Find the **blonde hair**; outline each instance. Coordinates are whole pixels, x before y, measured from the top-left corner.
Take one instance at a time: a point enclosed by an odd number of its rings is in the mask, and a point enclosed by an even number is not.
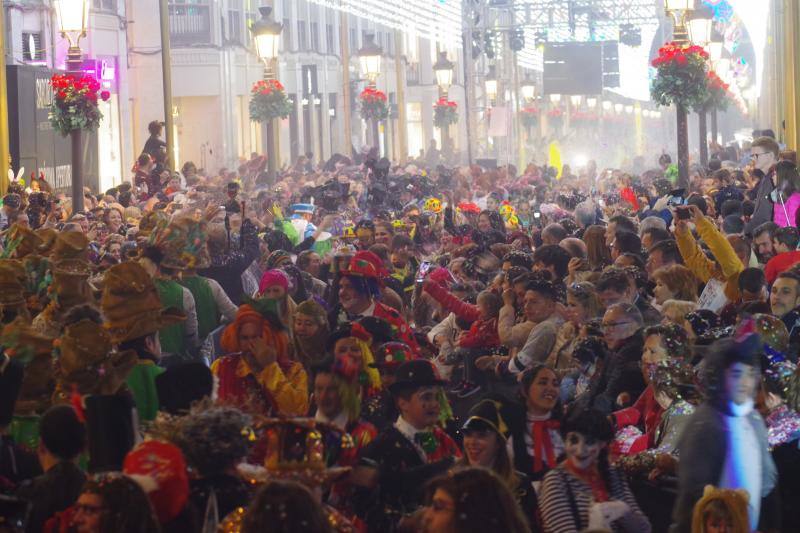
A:
[[[665,300],[662,306],[662,313],[666,319],[675,324],[682,325],[685,321],[685,315],[696,310],[698,304],[695,302],[675,299]]]
[[[697,301],[698,279],[689,269],[682,265],[675,264],[660,268],[653,273],[652,278],[655,281],[661,280],[675,295],[675,299],[687,301]]]

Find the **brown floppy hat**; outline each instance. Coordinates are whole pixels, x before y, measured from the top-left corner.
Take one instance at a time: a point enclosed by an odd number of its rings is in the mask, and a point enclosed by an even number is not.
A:
[[[24,414],[33,412],[42,413],[50,404],[50,397],[53,387],[52,349],[53,339],[39,334],[34,331],[27,320],[22,317],[18,317],[2,329],[2,343],[5,348],[5,354],[20,361],[24,364],[24,375],[16,406],[16,412]]]
[[[77,231],[59,232],[55,239],[50,256],[51,260],[54,264],[63,260],[76,259],[86,262],[89,260],[89,239],[84,233]]]
[[[30,254],[36,253],[42,242],[41,238],[30,229],[16,224],[11,226],[6,234],[5,245],[5,257],[12,256],[18,258],[22,258]]]
[[[101,302],[101,308],[106,320],[105,326],[109,332],[113,343],[117,344],[139,338],[153,333],[165,327],[186,320],[186,314],[174,308],[164,309],[152,279],[145,269],[136,262],[125,262],[111,267],[104,275],[104,286]]]
[[[105,380],[116,376],[120,382],[124,380],[137,363],[138,359],[136,352],[132,350],[121,352],[114,351],[110,334],[95,322],[87,318],[66,326],[60,338],[53,342],[59,354],[56,364],[56,389],[52,401],[60,403],[67,402],[71,393],[75,388],[81,395],[96,393]]]
[[[52,228],[39,228],[33,232],[40,238],[41,242],[40,246],[38,248],[37,253],[44,256],[49,256],[55,244],[56,239],[60,232]]]
[[[13,260],[0,260],[0,307],[10,307],[19,306],[25,304],[24,289],[20,276],[20,267],[23,269],[21,273],[24,281],[24,268],[19,261]]]

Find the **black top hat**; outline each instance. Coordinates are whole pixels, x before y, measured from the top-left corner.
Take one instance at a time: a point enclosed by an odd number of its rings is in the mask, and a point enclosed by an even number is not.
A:
[[[501,413],[502,405],[497,401],[489,399],[485,399],[480,401],[470,409],[468,418],[462,426],[462,430],[479,429],[491,429],[505,439],[509,433],[509,429],[502,417]]]
[[[395,373],[395,382],[390,385],[389,389],[392,394],[396,394],[400,391],[405,390],[444,385],[446,382],[440,378],[436,369],[430,361],[423,359],[419,359],[407,362],[398,367]]]

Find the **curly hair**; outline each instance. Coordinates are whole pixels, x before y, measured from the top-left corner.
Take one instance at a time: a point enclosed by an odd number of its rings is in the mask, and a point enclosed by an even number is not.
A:
[[[461,533],[482,533],[488,531],[501,531],[511,533],[530,533],[527,521],[508,486],[493,472],[484,468],[470,467],[457,470],[434,479],[426,486],[427,500],[431,501],[436,491],[441,490],[451,497],[455,503],[454,516],[455,530]]]
[[[324,511],[322,507],[306,487],[296,482],[290,481],[273,480],[264,485],[257,493],[245,514],[243,520],[242,533],[252,533],[270,530],[275,533],[291,533],[299,531],[311,533],[328,533],[332,530]]]
[[[235,465],[247,455],[249,448],[248,429],[251,423],[251,418],[237,408],[225,406],[206,406],[202,409],[198,406],[187,415],[178,419],[175,437],[176,444],[180,447],[188,462],[203,476],[209,476],[224,472]]]
[[[659,268],[652,275],[653,281],[660,281],[669,288],[674,295],[674,299],[686,301],[697,301],[698,278],[685,266],[677,264]]]
[[[103,532],[128,533],[159,533],[161,529],[147,495],[136,481],[120,473],[105,473],[90,478],[85,482],[82,493],[98,495],[102,500],[102,510],[99,527],[99,531]]]

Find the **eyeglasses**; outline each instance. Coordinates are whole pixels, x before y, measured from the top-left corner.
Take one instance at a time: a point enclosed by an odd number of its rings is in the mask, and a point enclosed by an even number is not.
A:
[[[631,323],[630,321],[621,321],[619,322],[615,322],[605,323],[601,324],[601,328],[604,330],[608,330]]]

